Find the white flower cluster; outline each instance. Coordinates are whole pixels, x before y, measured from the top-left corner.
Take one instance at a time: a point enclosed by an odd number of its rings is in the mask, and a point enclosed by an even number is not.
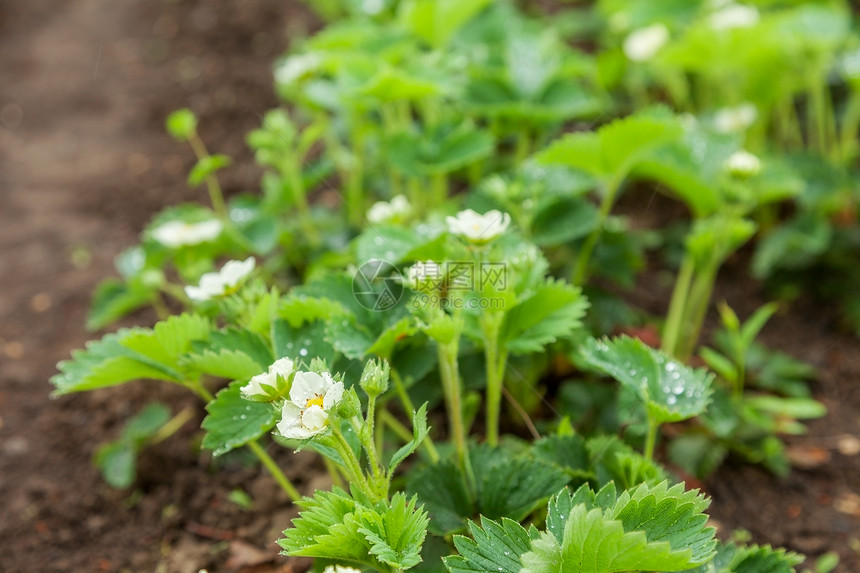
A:
[[[733,29],[753,27],[759,20],[759,12],[755,7],[728,2],[710,15],[708,21],[711,28],[718,31],[727,31]]]
[[[246,385],[240,388],[240,393],[242,397],[250,400],[261,401],[269,401],[275,399],[280,395],[282,386],[287,382],[294,371],[294,362],[288,358],[281,358],[276,361],[268,368],[267,372],[253,376]]]
[[[367,220],[373,224],[378,224],[392,222],[402,222],[409,217],[412,211],[412,207],[408,200],[402,195],[397,195],[388,202],[382,201],[378,202],[371,206],[366,215]]]
[[[662,23],[658,23],[636,30],[627,36],[624,41],[622,47],[625,56],[630,60],[636,62],[643,62],[652,59],[668,41],[670,37],[669,29]]]
[[[282,419],[277,425],[278,432],[285,438],[300,439],[307,439],[323,432],[327,428],[329,421],[329,414],[340,402],[344,393],[344,386],[342,382],[335,381],[328,372],[319,373],[313,372],[297,371],[294,376],[289,394],[289,400],[285,402],[282,408]]]
[[[255,268],[255,260],[252,256],[243,261],[232,260],[225,263],[220,271],[202,274],[198,286],[185,286],[185,293],[191,300],[201,302],[235,292],[240,284]]]
[[[495,210],[491,210],[482,215],[470,209],[467,209],[458,213],[456,217],[447,216],[446,221],[450,233],[464,238],[473,244],[485,244],[496,238],[506,231],[511,221],[509,214]]]
[[[759,174],[761,170],[761,160],[755,155],[743,149],[732,154],[725,163],[726,170],[731,174],[737,177],[746,178],[755,176]]]
[[[758,111],[755,105],[747,102],[731,108],[725,108],[718,110],[714,116],[713,124],[716,131],[720,133],[738,133],[746,130],[754,123],[758,115]]]
[[[325,431],[329,423],[329,414],[340,402],[344,393],[344,386],[342,382],[337,381],[327,372],[320,373],[307,371],[295,370],[296,365],[290,358],[281,358],[271,365],[266,372],[253,377],[240,391],[243,398],[256,401],[273,401],[283,393],[283,389],[292,378],[289,393],[289,399],[283,403],[281,420],[277,425],[277,429],[281,436],[291,439],[307,439]]]
[[[220,235],[223,229],[223,224],[217,219],[193,223],[177,220],[167,222],[152,230],[151,235],[158,242],[168,248],[175,248],[200,244],[214,240]]]

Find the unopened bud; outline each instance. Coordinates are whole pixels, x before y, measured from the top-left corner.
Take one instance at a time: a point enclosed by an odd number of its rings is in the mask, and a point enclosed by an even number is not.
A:
[[[389,384],[390,367],[387,361],[382,360],[371,360],[367,363],[361,376],[360,383],[361,388],[370,396],[378,396],[387,391]]]

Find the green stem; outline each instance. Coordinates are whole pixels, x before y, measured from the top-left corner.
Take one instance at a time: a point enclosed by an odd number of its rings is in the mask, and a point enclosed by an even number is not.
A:
[[[397,394],[405,413],[409,416],[416,410],[412,401],[408,394],[402,379],[397,370],[392,367],[390,370],[390,378],[393,383]]]
[[[160,321],[168,318],[171,314],[165,303],[165,302],[159,291],[155,291],[152,293],[151,302],[153,307]]]
[[[653,456],[655,447],[657,433],[659,426],[659,424],[649,413],[647,423],[647,430],[645,447],[644,452],[644,457],[649,460],[653,460]]]
[[[487,312],[482,315],[482,327],[484,338],[484,348],[485,352],[487,392],[486,397],[486,439],[488,444],[492,446],[498,445],[499,431],[499,421],[505,366],[507,355],[506,349],[500,348],[499,333],[504,314],[500,312]]]
[[[246,444],[249,449],[253,452],[274,478],[279,485],[287,494],[291,501],[296,501],[301,498],[301,495],[295,487],[283,473],[274,461],[255,439]]]
[[[860,131],[860,92],[852,89],[843,116],[842,127],[840,135],[841,143],[841,158],[844,165],[849,165],[856,156],[858,129]]]
[[[373,499],[378,500],[387,497],[387,492],[383,495],[379,495],[375,488],[371,487],[362,469],[359,461],[351,447],[340,431],[333,424],[332,429],[332,434],[336,440],[336,448],[341,457],[344,462],[344,467],[351,482],[355,483],[363,492]]]
[[[528,157],[531,151],[531,135],[528,126],[523,125],[518,132],[515,153],[515,164],[518,165],[524,162]]]
[[[205,180],[210,199],[213,209],[218,216],[226,222],[228,219],[227,211],[222,192],[217,178],[214,174],[210,174]],[[207,149],[195,131],[188,140],[198,160],[198,161],[210,156]]]
[[[446,173],[438,173],[433,175],[431,179],[432,187],[432,195],[434,204],[433,207],[438,207],[443,205],[448,196],[448,179]]]
[[[292,501],[296,501],[301,498],[301,494],[284,474],[273,460],[257,442],[255,439],[245,444],[256,456],[271,474],[275,480]],[[216,398],[202,384],[200,379],[186,381],[185,385],[208,403],[212,402]]]
[[[450,342],[438,344],[438,356],[440,368],[440,375],[442,382],[450,424],[450,431],[455,447],[459,464],[471,491],[475,492],[475,478],[472,469],[466,442],[462,406],[462,390],[459,376],[458,359],[459,334]]]
[[[412,432],[389,412],[383,409],[380,413],[380,421],[390,427],[399,438],[405,442],[409,442],[413,436]]]
[[[384,480],[382,473],[380,461],[375,441],[375,421],[377,406],[377,397],[371,394],[369,397],[367,414],[365,422],[362,428],[363,432],[359,434],[362,438],[362,443],[368,455],[368,462],[370,466],[374,481]]]
[[[591,255],[603,230],[605,224],[615,200],[615,196],[620,182],[613,178],[604,185],[605,192],[600,207],[597,223],[595,227],[584,241],[582,248],[577,257],[572,278],[572,283],[576,286],[581,286],[587,278],[587,273]]]
[[[293,198],[299,212],[300,223],[303,231],[314,246],[320,244],[320,237],[316,228],[313,224],[312,216],[306,194],[306,191],[302,177],[301,166],[298,162],[295,157],[290,156],[280,163],[280,171],[286,176],[293,194]]]
[[[187,422],[194,416],[194,410],[190,407],[186,407],[174,416],[157,431],[147,442],[150,445],[158,444],[171,436],[175,433]]]
[[[685,311],[685,317],[679,342],[679,348],[676,356],[679,360],[686,361],[695,349],[710,300],[712,293],[718,265],[710,264],[698,274],[694,279]]]
[[[677,276],[666,319],[661,347],[663,351],[673,356],[677,354],[677,347],[691,282],[693,277],[695,264],[691,256],[686,254]]]

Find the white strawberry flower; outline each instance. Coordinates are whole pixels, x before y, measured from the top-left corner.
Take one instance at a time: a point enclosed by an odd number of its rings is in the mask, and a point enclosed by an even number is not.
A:
[[[194,223],[177,220],[167,222],[152,230],[151,235],[156,241],[169,248],[176,248],[198,244],[214,240],[220,235],[223,229],[223,225],[217,218]]]
[[[649,60],[654,57],[657,53],[668,41],[670,36],[668,28],[663,23],[657,23],[650,26],[636,30],[627,36],[623,43],[622,49],[627,58],[636,62],[643,62]]]
[[[274,76],[277,83],[286,85],[290,85],[316,70],[322,62],[320,57],[315,53],[307,53],[293,55],[286,58],[278,65],[274,71]]]
[[[361,570],[352,567],[337,565],[328,565],[323,571],[323,573],[362,573]]]
[[[367,219],[370,223],[377,224],[389,222],[401,222],[407,218],[412,213],[412,207],[407,198],[402,195],[397,195],[388,202],[382,201],[378,202],[371,206],[366,215]]]
[[[725,31],[738,28],[746,28],[754,26],[759,20],[759,12],[755,7],[739,4],[729,3],[712,14],[708,18],[709,25],[713,29],[719,31]]]
[[[743,149],[732,154],[725,163],[725,167],[728,172],[734,176],[743,178],[752,177],[759,174],[761,170],[761,160],[755,155]]]
[[[330,374],[326,372],[321,373],[300,371],[295,373],[289,395],[289,400],[285,402],[282,408],[282,419],[277,425],[278,432],[285,438],[300,439],[308,439],[325,431],[329,423],[329,414],[340,402],[344,393],[343,383],[335,381]]]
[[[206,273],[201,276],[198,286],[185,286],[185,293],[191,300],[200,302],[205,301],[235,292],[240,284],[255,268],[255,260],[252,256],[243,261],[229,260],[219,271]]]
[[[407,274],[407,283],[411,288],[430,287],[436,287],[443,277],[442,266],[431,260],[426,261],[419,261],[409,268]]]
[[[282,392],[282,390],[293,373],[295,364],[290,358],[283,357],[279,359],[269,366],[268,370],[251,378],[248,383],[240,388],[240,393],[243,398],[256,401],[270,401],[278,397]]]
[[[475,244],[484,244],[491,241],[503,233],[509,226],[511,219],[509,214],[495,210],[491,210],[482,215],[470,209],[458,213],[456,217],[446,216],[449,233],[462,237]]]
[[[714,117],[714,127],[717,132],[722,133],[736,133],[744,131],[754,123],[758,115],[758,110],[754,104],[747,102],[732,108],[725,108],[718,110]]]

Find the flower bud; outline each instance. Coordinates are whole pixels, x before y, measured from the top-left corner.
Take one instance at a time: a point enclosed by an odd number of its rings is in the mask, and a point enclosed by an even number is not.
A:
[[[338,413],[341,418],[346,419],[352,418],[361,414],[361,403],[354,387],[346,391],[338,406]]]
[[[360,383],[361,388],[371,397],[375,397],[380,395],[387,391],[389,384],[390,367],[387,361],[382,360],[371,360],[367,363],[361,376]]]

